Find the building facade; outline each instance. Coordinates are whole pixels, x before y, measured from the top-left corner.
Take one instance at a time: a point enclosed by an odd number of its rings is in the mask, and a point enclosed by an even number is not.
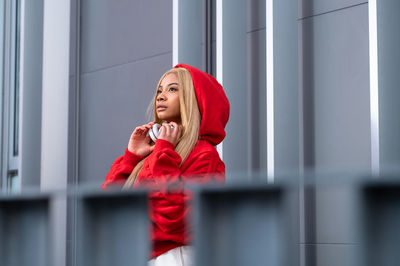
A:
[[[1,101],[1,186],[4,191],[18,193],[26,189],[39,188],[43,190],[66,189],[71,186],[100,186],[115,158],[122,154],[135,127],[150,121],[146,114],[160,76],[177,63],[190,64],[212,74],[221,82],[232,105],[226,140],[217,148],[226,165],[228,182],[261,181],[272,183],[282,178],[296,179],[313,171],[334,176],[339,172],[376,175],[396,169],[400,159],[400,142],[396,140],[400,134],[399,104],[400,34],[398,30],[400,3],[395,0],[278,0],[204,0],[200,1],[168,0],[5,0],[0,3],[1,73],[2,88]],[[298,240],[301,265],[352,265],[355,239],[347,224],[353,220],[353,190],[345,187],[327,192],[316,187],[310,190],[300,187],[292,205],[298,213]],[[73,257],[73,203],[60,202],[61,226],[65,232],[65,257]]]

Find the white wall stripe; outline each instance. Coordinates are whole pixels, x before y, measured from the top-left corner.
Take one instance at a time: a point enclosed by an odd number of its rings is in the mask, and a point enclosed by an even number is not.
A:
[[[70,38],[71,0],[48,0],[44,2],[43,17],[43,52],[42,97],[41,164],[41,190],[46,191],[67,188],[68,170],[68,126],[69,104],[69,84]],[[53,244],[53,254],[50,265],[56,265],[65,266],[66,262],[67,208],[67,202],[65,198],[61,197],[55,200],[50,206],[54,225],[51,230],[51,240]]]
[[[370,108],[371,130],[371,167],[372,173],[378,175],[380,166],[379,159],[380,161],[379,140],[379,105],[378,72],[378,52],[377,29],[377,11],[376,0],[370,0],[368,5],[369,19],[369,55],[370,77]]]
[[[273,0],[266,0],[266,86],[267,94],[266,92],[267,113],[266,118],[267,116],[267,166],[268,182],[273,184],[274,180],[274,48],[273,46],[274,42],[273,38],[274,34],[273,29],[274,28],[273,21]]]
[[[221,85],[223,86],[223,0],[217,0],[216,5],[216,78]],[[223,158],[223,143],[222,143],[218,145],[217,146],[217,150],[222,160]]]
[[[179,63],[179,53],[178,55],[179,47],[179,0],[173,0],[173,49],[172,54],[173,52],[172,58],[173,56],[173,63],[172,61],[173,66],[174,66]]]

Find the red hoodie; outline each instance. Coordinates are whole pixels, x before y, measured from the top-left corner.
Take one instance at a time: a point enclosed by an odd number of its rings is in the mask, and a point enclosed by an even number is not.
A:
[[[221,85],[210,75],[186,64],[179,64],[174,67],[185,67],[191,74],[201,116],[201,122],[198,142],[182,166],[178,167],[182,160],[179,154],[175,152],[173,143],[163,140],[157,140],[153,151],[144,161],[143,167],[138,176],[135,187],[144,185],[156,188],[166,184],[201,183],[217,182],[221,183],[225,181],[225,166],[214,146],[220,143],[225,137],[225,129],[229,116],[229,103]],[[184,224],[189,209],[185,203],[191,199],[189,193],[168,193],[163,189],[152,189],[149,195],[150,204],[149,213],[152,224],[151,233],[151,239],[153,246],[151,258],[161,255],[171,249],[190,243],[190,231]],[[145,158],[132,154],[126,149],[125,154],[116,160],[102,185],[102,190],[114,185],[123,185],[138,162]]]

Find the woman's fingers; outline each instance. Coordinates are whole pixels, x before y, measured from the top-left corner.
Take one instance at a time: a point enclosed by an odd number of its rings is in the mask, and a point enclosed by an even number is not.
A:
[[[147,134],[148,132],[152,127],[155,123],[156,122],[150,122],[150,123],[140,126],[136,128],[138,131],[137,130],[138,134],[143,135]]]
[[[133,133],[133,135],[138,136],[146,135],[148,131],[151,127],[143,126],[138,126],[140,127],[136,127]]]
[[[182,128],[181,126],[174,122],[169,122],[171,123],[163,123],[160,129],[160,133],[158,137],[160,139],[166,140],[170,142],[176,146],[181,136]]]
[[[164,127],[164,131],[166,136],[170,136],[171,134],[171,128],[169,124],[167,123],[163,123],[162,126]]]
[[[172,137],[176,139],[177,138],[179,138],[180,134],[179,136],[180,131],[180,127],[177,123],[173,122],[169,122],[171,123],[169,124],[173,126],[172,133]]]

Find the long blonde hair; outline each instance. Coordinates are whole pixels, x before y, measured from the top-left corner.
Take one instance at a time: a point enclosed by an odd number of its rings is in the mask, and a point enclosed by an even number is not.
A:
[[[176,75],[179,85],[179,89],[178,91],[179,95],[180,109],[181,121],[183,129],[181,138],[175,148],[175,151],[181,156],[182,160],[180,166],[184,163],[199,139],[199,132],[201,119],[196,96],[192,79],[190,72],[184,68],[175,68],[166,72],[160,79],[157,85],[157,90],[165,76],[172,74]],[[139,173],[143,167],[144,159],[135,166],[135,167],[125,183],[123,188],[125,189],[133,187]],[[153,99],[154,121],[160,124],[166,122],[157,117],[156,106],[157,94],[156,92]]]

